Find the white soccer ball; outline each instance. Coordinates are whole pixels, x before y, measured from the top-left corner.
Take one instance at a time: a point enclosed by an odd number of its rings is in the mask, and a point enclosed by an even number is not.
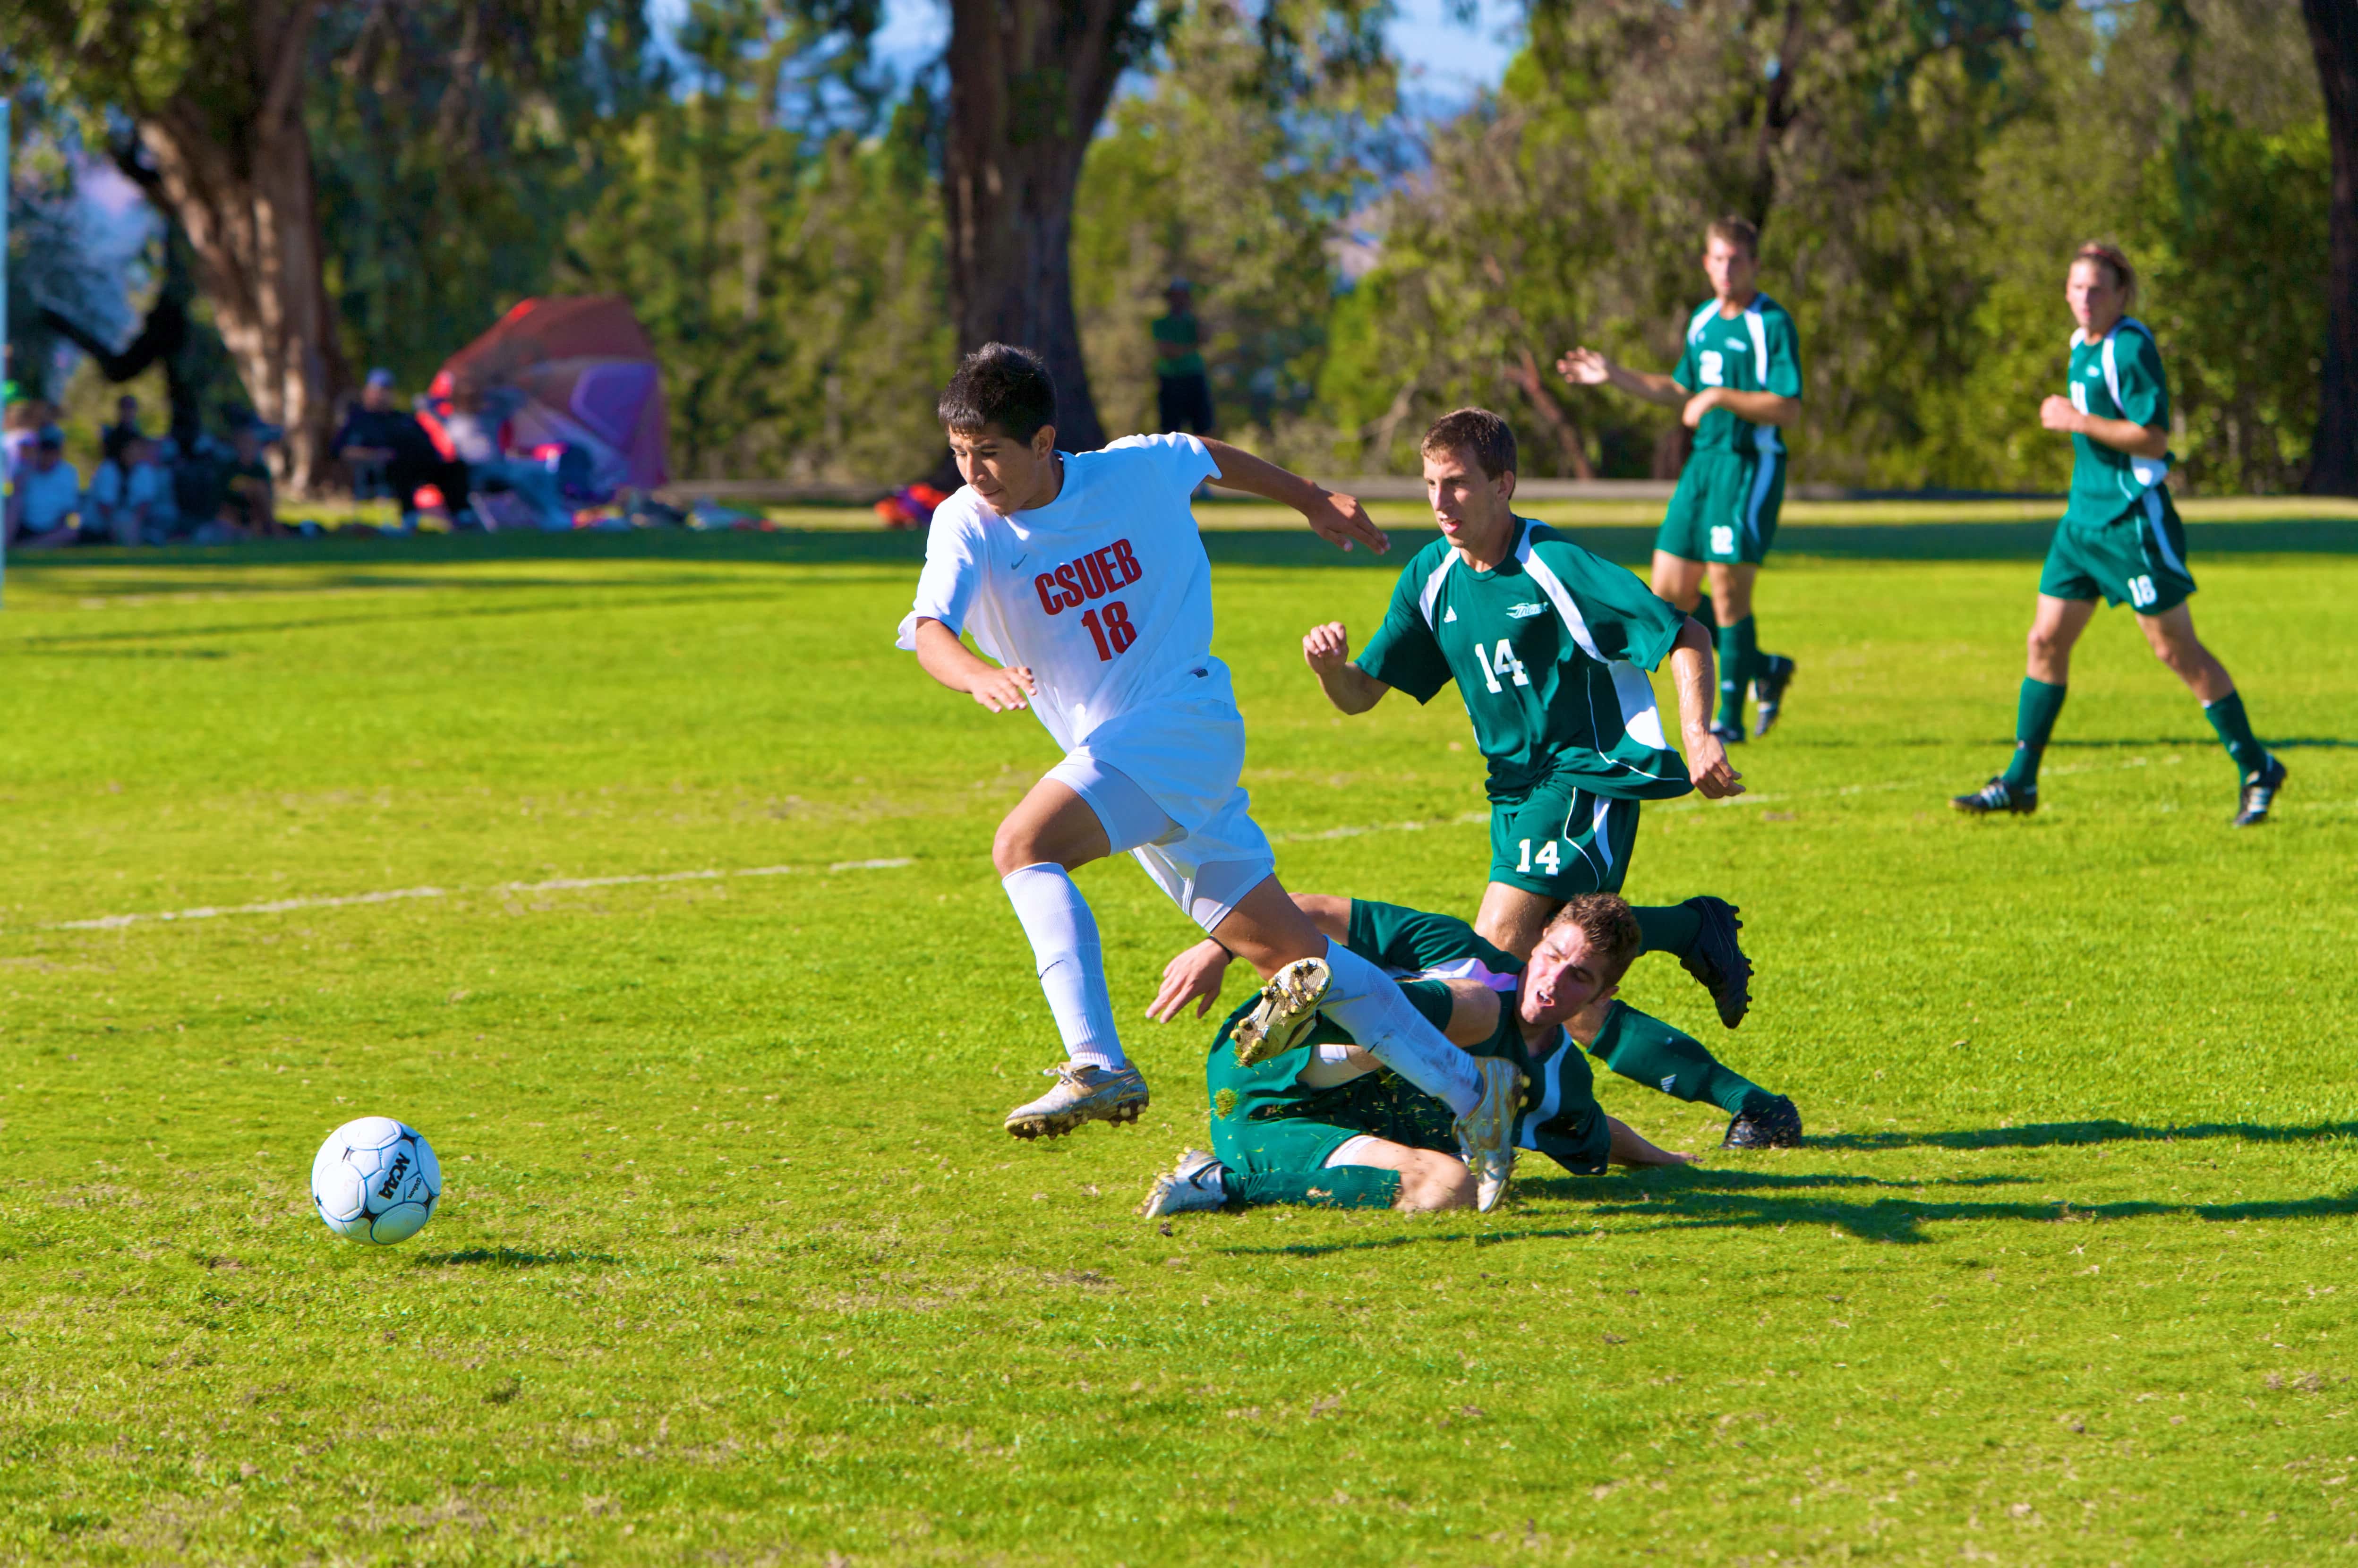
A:
[[[340,1126],[320,1147],[312,1168],[311,1189],[322,1222],[340,1236],[377,1244],[395,1244],[416,1233],[431,1217],[442,1189],[438,1161],[425,1137],[413,1128],[386,1117],[365,1117]]]

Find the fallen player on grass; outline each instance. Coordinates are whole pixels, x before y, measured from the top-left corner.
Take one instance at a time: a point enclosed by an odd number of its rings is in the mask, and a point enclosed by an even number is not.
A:
[[[1617,895],[1587,892],[1567,902],[1542,932],[1527,964],[1509,957],[1456,918],[1368,901],[1295,894],[1295,902],[1325,935],[1379,967],[1413,973],[1400,987],[1421,1013],[1472,1055],[1511,1061],[1528,1082],[1513,1127],[1514,1146],[1545,1154],[1576,1175],[1600,1173],[1609,1163],[1637,1166],[1691,1163],[1693,1157],[1664,1151],[1600,1108],[1582,1047],[1595,1049],[1595,1029],[1584,1035],[1571,1021],[1585,1018],[1615,1029],[1627,1011],[1606,1006],[1643,943],[1631,908]],[[1239,1063],[1231,1034],[1260,1001],[1258,997],[1224,1021],[1206,1062],[1212,1149],[1185,1151],[1175,1169],[1157,1176],[1140,1211],[1149,1217],[1195,1210],[1280,1205],[1424,1211],[1476,1206],[1476,1181],[1458,1157],[1447,1110],[1392,1074],[1324,1015],[1292,1049],[1248,1065]],[[1208,976],[1197,948],[1174,959],[1156,1009],[1167,1020],[1194,1000],[1201,1017],[1217,990],[1217,967]]]

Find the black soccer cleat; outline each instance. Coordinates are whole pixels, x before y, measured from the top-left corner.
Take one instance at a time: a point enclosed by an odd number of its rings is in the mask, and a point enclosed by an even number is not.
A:
[[[2268,819],[2276,795],[2284,786],[2288,774],[2286,766],[2271,753],[2266,767],[2258,773],[2246,778],[2242,786],[2238,811],[2232,824],[2239,827],[2259,825]]]
[[[1732,747],[1745,743],[1747,738],[1740,725],[1732,726],[1714,719],[1709,730],[1709,733],[1725,747]]]
[[[1796,1107],[1789,1098],[1779,1095],[1733,1118],[1721,1145],[1722,1149],[1789,1148],[1801,1146],[1803,1127]]]
[[[1698,935],[1689,952],[1681,959],[1683,968],[1711,993],[1720,1019],[1725,1028],[1734,1029],[1742,1022],[1749,1007],[1748,985],[1754,968],[1741,948],[1736,935],[1743,923],[1736,919],[1737,908],[1716,897],[1700,896],[1684,901],[1684,906],[1696,910],[1702,917]]]
[[[1764,655],[1766,669],[1752,682],[1756,707],[1754,738],[1764,738],[1778,721],[1782,697],[1798,669],[1796,661],[1785,655]]]
[[[1979,790],[1951,798],[1952,807],[1969,816],[1979,816],[2000,813],[2024,815],[2033,814],[2038,808],[2038,793],[2035,785],[2017,788],[2008,785],[2001,776],[1993,778]]]

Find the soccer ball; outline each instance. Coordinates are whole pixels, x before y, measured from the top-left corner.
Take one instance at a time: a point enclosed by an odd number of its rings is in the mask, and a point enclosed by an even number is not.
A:
[[[431,1217],[442,1189],[438,1161],[425,1137],[411,1127],[386,1117],[365,1117],[340,1126],[320,1147],[312,1167],[311,1186],[317,1210],[329,1229],[350,1238],[378,1244],[395,1244],[416,1233]]]

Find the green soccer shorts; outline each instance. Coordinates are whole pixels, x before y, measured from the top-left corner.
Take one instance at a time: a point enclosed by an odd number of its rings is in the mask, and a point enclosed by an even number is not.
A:
[[[1563,784],[1542,783],[1519,796],[1492,802],[1490,880],[1560,902],[1588,892],[1617,892],[1623,885],[1637,831],[1640,802],[1603,796]]]
[[[2118,516],[2092,529],[2067,521],[2058,524],[2042,571],[2039,592],[2061,600],[2091,600],[2101,595],[2109,606],[2127,603],[2139,614],[2158,615],[2184,601],[2197,588],[2187,567],[2183,526],[2166,489],[2157,485]]]
[[[1776,533],[1785,482],[1787,460],[1785,453],[1745,454],[1722,449],[1694,452],[1685,466],[1655,541],[1655,549],[1686,560],[1758,565],[1764,560]]]
[[[1207,1076],[1213,1087],[1209,1132],[1214,1154],[1229,1169],[1248,1173],[1318,1171],[1346,1143],[1362,1135],[1410,1147],[1455,1152],[1454,1121],[1448,1108],[1390,1073],[1373,1073],[1332,1088],[1301,1091],[1299,1098],[1276,1116],[1268,1102],[1249,1112],[1233,1093],[1223,1095],[1221,1065],[1217,1056]],[[1233,1057],[1225,1045],[1217,1054]]]

